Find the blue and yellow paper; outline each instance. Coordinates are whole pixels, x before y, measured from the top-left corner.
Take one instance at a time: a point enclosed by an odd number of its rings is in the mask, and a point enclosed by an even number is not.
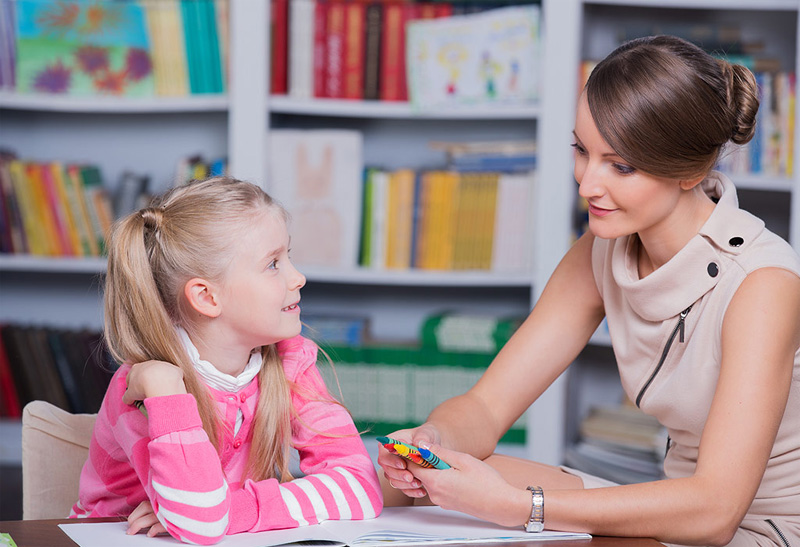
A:
[[[138,2],[61,1],[17,0],[17,90],[22,93],[47,93],[73,95],[94,95],[149,96],[154,94],[154,80],[144,10]]]

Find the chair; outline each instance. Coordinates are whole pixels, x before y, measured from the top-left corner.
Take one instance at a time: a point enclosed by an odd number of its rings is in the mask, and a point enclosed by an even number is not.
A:
[[[68,516],[73,505],[78,499],[78,489],[81,470],[88,457],[88,450],[97,414],[72,414],[47,402],[37,400],[29,403],[23,408],[22,425],[22,461],[23,519],[43,519],[64,518]]]

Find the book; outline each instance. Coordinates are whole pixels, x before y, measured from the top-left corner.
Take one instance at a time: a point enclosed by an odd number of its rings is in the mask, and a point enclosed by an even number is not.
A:
[[[314,25],[309,23],[314,21],[315,0],[291,0],[289,7],[289,47],[288,51],[289,59],[288,81],[289,94],[294,97],[309,98],[313,96],[314,88]]]
[[[401,101],[400,73],[404,68],[404,31],[403,12],[404,6],[399,2],[385,2],[383,6],[383,13],[381,30],[379,94],[381,100],[388,101]]]
[[[9,360],[4,341],[2,336],[0,336],[0,396],[0,416],[10,418],[17,418],[21,417],[21,407]],[[0,329],[5,328],[0,325]]]
[[[317,98],[324,98],[326,94],[327,47],[327,11],[328,3],[324,0],[315,0],[313,27],[314,27],[313,38],[313,96]]]
[[[328,0],[326,12],[326,32],[325,55],[326,59],[324,76],[325,86],[325,98],[342,98],[344,93],[345,18],[345,0]]]
[[[363,138],[361,132],[348,130],[278,130],[271,131],[268,141],[269,156],[268,191],[290,212],[293,261],[299,266],[323,266],[333,268],[354,268],[358,263],[361,214],[363,158]]]
[[[359,100],[364,98],[365,43],[366,35],[365,27],[366,19],[366,5],[361,2],[347,2],[345,6],[345,19],[343,65],[342,69],[343,77],[343,98]]]
[[[288,17],[289,9],[289,0],[272,0],[270,6],[270,35],[271,39],[270,50],[270,93],[275,94],[286,94],[288,90],[288,53],[289,21]]]
[[[153,72],[144,7],[137,2],[72,3],[29,0],[17,0],[17,22],[17,91],[21,93],[44,93],[82,95],[102,94],[132,96],[152,96],[155,90]]]
[[[489,103],[518,104],[531,103],[538,99],[539,55],[539,6],[531,5],[505,7],[474,14],[412,21],[407,26],[406,60],[408,75],[409,99],[414,107],[421,110]]]
[[[490,523],[463,513],[446,510],[436,506],[423,507],[387,507],[377,518],[365,520],[327,520],[317,525],[300,527],[292,529],[240,534],[225,537],[220,544],[230,547],[266,547],[303,542],[323,542],[329,546],[375,547],[386,546],[503,543],[591,539],[591,535],[583,533],[545,531],[537,533],[526,533],[521,526],[510,528]],[[81,523],[59,524],[60,528],[74,541],[82,547],[106,545],[138,545],[135,540],[144,536],[126,536],[127,522],[107,523]]]
[[[13,90],[16,86],[15,76],[16,68],[16,40],[15,17],[15,4],[13,0],[0,0],[0,90],[4,89]]]
[[[392,269],[407,269],[411,267],[413,227],[415,183],[415,172],[407,168],[393,172],[390,176],[388,185],[387,216],[387,230],[386,234],[387,250],[386,267]]]
[[[380,77],[381,39],[382,15],[383,8],[382,4],[376,3],[371,3],[366,6],[364,67],[364,94],[363,98],[366,100],[376,100],[380,99],[379,81]]]

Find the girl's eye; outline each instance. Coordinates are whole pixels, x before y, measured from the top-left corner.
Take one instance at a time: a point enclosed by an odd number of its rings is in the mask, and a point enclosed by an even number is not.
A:
[[[613,166],[617,171],[619,173],[623,175],[628,175],[633,174],[636,170],[635,168],[627,165],[618,163],[614,163]]]
[[[276,259],[274,259],[269,263],[268,268],[268,269],[273,270],[277,270],[278,268],[278,260]]]
[[[582,145],[581,145],[576,142],[577,143],[572,143],[571,145],[577,154],[581,155],[585,155],[587,153],[586,152]]]

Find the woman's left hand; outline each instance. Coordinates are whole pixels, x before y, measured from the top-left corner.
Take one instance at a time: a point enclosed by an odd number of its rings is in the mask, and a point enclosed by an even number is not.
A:
[[[159,534],[167,533],[166,529],[160,522],[156,516],[149,500],[145,500],[129,515],[128,520],[129,527],[126,534],[133,535],[148,527],[147,537],[153,537]]]
[[[438,445],[433,445],[429,449],[442,460],[450,465],[451,469],[441,470],[421,467],[410,463],[408,468],[422,483],[432,502],[445,509],[458,511],[505,526],[519,526],[527,522],[530,512],[530,494],[526,491],[514,487],[504,480],[496,470],[484,462],[467,454],[446,449]]]

